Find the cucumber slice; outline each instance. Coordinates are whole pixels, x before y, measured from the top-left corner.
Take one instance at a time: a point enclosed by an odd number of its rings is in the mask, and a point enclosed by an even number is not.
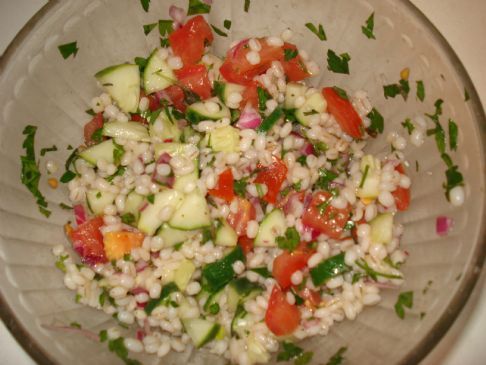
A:
[[[327,103],[321,93],[317,92],[309,97],[306,101],[303,106],[299,108],[295,111],[295,115],[297,119],[300,123],[305,126],[309,126],[314,115],[319,114],[325,111],[327,107]]]
[[[254,242],[255,246],[266,247],[275,247],[276,243],[275,241],[276,237],[284,235],[287,227],[285,216],[283,212],[279,209],[275,209],[264,217],[264,218],[260,224],[258,232]]]
[[[263,287],[258,284],[250,282],[247,278],[238,278],[229,283],[227,291],[227,301],[228,309],[232,312],[236,311],[238,304],[246,300],[252,299],[258,296],[263,291]]]
[[[174,213],[168,224],[173,228],[184,230],[193,230],[209,226],[211,224],[209,211],[205,197],[197,189],[186,196],[183,200],[180,206]]]
[[[240,138],[238,129],[230,126],[225,126],[212,130],[209,134],[208,141],[208,145],[216,152],[238,152],[239,148]]]
[[[117,195],[109,192],[102,192],[98,190],[93,189],[88,191],[86,195],[87,201],[88,206],[92,212],[96,215],[103,214],[106,206],[113,204],[116,196]]]
[[[379,215],[373,219],[370,223],[371,233],[371,242],[379,244],[386,244],[390,243],[393,237],[393,214],[389,213],[385,213]]]
[[[196,124],[204,120],[219,120],[223,118],[230,118],[231,116],[230,110],[220,101],[216,98],[212,98],[205,101],[197,102],[190,105],[187,109],[186,114],[186,118],[191,124]],[[206,106],[208,102],[212,102],[218,104],[218,110],[214,111],[209,111]]]
[[[363,175],[362,181],[360,182],[360,186],[357,191],[357,196],[361,198],[369,199],[373,199],[377,198],[380,192],[379,187],[380,183],[381,165],[380,160],[371,155],[366,155],[361,159],[360,169]]]
[[[245,88],[244,86],[232,83],[218,82],[214,82],[214,92],[225,105],[228,105],[228,101],[229,97],[232,93],[236,93],[241,94],[244,92]]]
[[[204,304],[203,308],[205,312],[209,312],[210,306],[214,304],[217,304],[219,301],[224,292],[224,288],[222,289],[209,295],[205,303]]]
[[[142,212],[141,212],[138,224],[138,229],[148,235],[153,235],[160,226],[162,225],[163,221],[160,217],[160,213],[166,206],[170,206],[176,211],[184,199],[182,194],[176,190],[168,189],[155,195],[153,204],[148,204]]]
[[[121,138],[129,140],[138,141],[149,141],[150,139],[148,131],[146,127],[140,123],[136,122],[121,122],[116,121],[112,122],[104,123],[103,130],[103,135],[114,138]]]
[[[182,134],[181,141],[187,143],[191,137],[192,137],[199,133],[194,130],[191,126],[187,126],[183,128]]]
[[[186,241],[196,235],[199,231],[196,230],[192,231],[186,231],[175,229],[171,227],[165,222],[156,234],[163,239],[164,243],[164,247],[172,247],[178,244]]]
[[[81,152],[79,156],[91,164],[95,166],[99,160],[103,160],[108,163],[114,163],[114,155],[115,145],[111,139],[88,148]]]
[[[128,64],[122,64],[120,65],[111,66],[102,70],[95,74],[95,76],[105,90],[113,99],[122,111],[133,113],[137,111],[139,105],[140,93],[140,74],[138,65]]]
[[[164,153],[168,153],[171,157],[178,156],[186,155],[186,151],[190,148],[193,149],[193,145],[185,143],[179,143],[172,142],[168,143],[159,143],[154,145],[155,157],[157,158]]]
[[[227,223],[225,219],[221,219],[218,223],[220,224],[216,230],[215,245],[234,247],[237,243],[238,237],[236,233],[232,227]]]
[[[185,329],[187,333],[191,338],[195,347],[199,348],[211,341],[215,338],[218,333],[220,329],[220,325],[211,321],[205,319],[199,318],[193,319],[183,319],[182,322]]]
[[[176,176],[173,187],[173,189],[177,190],[183,193],[185,192],[185,187],[189,184],[197,184],[199,178],[198,175],[198,161],[196,158],[195,162],[194,162],[196,166],[193,172],[185,175],[182,175]]]
[[[163,140],[171,139],[176,142],[179,141],[182,133],[180,129],[178,128],[177,124],[169,120],[169,119],[165,113],[161,113],[157,121],[149,126],[149,135],[152,137],[157,137]],[[156,132],[156,127],[155,129],[154,124],[160,122],[162,126],[161,130]]]
[[[285,95],[284,106],[285,109],[295,109],[296,107],[296,99],[301,96],[304,97],[308,87],[302,84],[294,83],[288,83],[286,87],[286,91]]]
[[[144,88],[147,94],[150,94],[157,91],[162,90],[175,83],[176,78],[172,70],[168,65],[166,61],[160,58],[158,54],[158,50],[155,50],[151,55],[147,61],[147,64],[144,70],[143,75],[143,82]]]
[[[181,320],[187,319],[194,318],[194,315],[191,313],[194,313],[193,310],[195,307],[191,305],[187,299],[183,296],[181,294],[179,302],[179,307],[177,308],[178,316]],[[186,314],[190,313],[191,315],[189,316]]]
[[[232,320],[231,325],[231,335],[235,335],[240,338],[246,338],[251,328],[250,324],[253,318],[245,309],[243,304],[239,303],[235,311],[235,314]]]
[[[196,268],[194,264],[190,261],[186,259],[185,259],[183,260],[182,260],[178,268],[175,270],[174,275],[174,281],[175,283],[181,291],[185,290]]]
[[[136,192],[132,191],[132,192],[128,194],[126,199],[125,202],[125,206],[122,215],[127,214],[131,214],[135,217],[135,221],[137,221],[139,217],[140,213],[140,209],[144,201],[144,197]]]

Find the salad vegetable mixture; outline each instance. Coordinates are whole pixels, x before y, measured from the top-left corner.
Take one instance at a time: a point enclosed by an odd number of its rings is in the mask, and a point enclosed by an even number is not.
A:
[[[291,343],[314,335],[326,335],[332,323],[355,318],[365,307],[379,303],[381,288],[398,288],[404,280],[400,268],[408,254],[399,248],[403,227],[395,222],[395,215],[409,208],[411,183],[402,151],[408,141],[396,131],[387,137],[393,148],[389,154],[372,155],[364,153],[365,142],[383,132],[384,120],[362,90],[351,94],[337,86],[311,87],[303,81],[320,72],[317,64],[291,42],[292,30],[286,29],[281,35],[246,39],[234,43],[222,59],[210,53],[214,31],[224,37],[226,32],[208,24],[202,14],[186,19],[183,10],[172,6],[172,20],[160,20],[161,45],[146,58],[106,68],[94,75],[105,92],[92,100],[92,119],[84,126],[84,143],[72,152],[60,181],[68,184],[76,222],[66,224],[65,231],[81,263],[63,246],[55,247],[56,265],[65,272],[64,284],[76,293],[76,301],[114,316],[121,327],[139,325],[134,337],[123,337],[119,326],[100,332],[100,338],[128,364],[139,363],[128,357],[128,351],[153,353],[162,358],[171,350],[179,352],[200,347],[240,364],[267,363],[285,338],[278,360],[294,360],[301,365],[311,361],[312,354]],[[436,102],[436,113],[430,116],[436,129],[427,131],[424,117],[403,122],[413,144],[422,144],[425,134],[434,135],[452,175],[459,172],[445,151],[445,133],[439,122],[442,100]],[[350,55],[327,50],[329,71],[348,74]],[[408,71],[404,70],[398,83],[384,86],[385,97],[409,96]],[[47,205],[35,183],[40,178],[34,164],[30,175],[23,176],[45,212]],[[413,303],[413,292],[401,293],[395,311],[402,318]],[[35,127],[26,130],[26,161],[32,158]],[[207,2],[191,1],[190,14],[209,12]],[[322,26],[309,23],[305,26],[323,41],[328,39]],[[362,28],[365,36],[373,40],[373,13]],[[60,47],[65,58],[79,51],[75,42]],[[456,175],[447,191],[462,189],[462,178]],[[417,81],[417,98],[423,101],[425,92],[423,81]],[[341,348],[331,360],[339,364],[346,349]],[[464,199],[462,190],[451,199],[456,205]],[[47,170],[53,174],[58,168],[49,160]],[[457,137],[457,126],[450,120],[449,129]],[[143,30],[149,34],[157,24],[147,24]],[[231,21],[224,21],[225,31],[230,30]],[[42,153],[58,150],[53,146]]]

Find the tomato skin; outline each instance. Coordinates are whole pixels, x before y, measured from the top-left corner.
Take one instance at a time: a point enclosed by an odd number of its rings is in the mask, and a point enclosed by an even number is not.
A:
[[[252,251],[253,251],[254,245],[254,240],[250,238],[245,235],[242,236],[238,238],[238,244],[242,249],[245,255],[246,255]]]
[[[287,77],[288,81],[294,82],[303,80],[311,76],[306,67],[300,55],[297,56],[287,61],[285,60],[285,56],[281,61],[284,71]],[[287,50],[297,50],[297,47],[293,44],[289,43],[285,43],[283,47],[284,51]]]
[[[185,66],[195,64],[202,58],[206,44],[211,44],[214,38],[210,27],[203,16],[199,15],[188,20],[186,24],[169,35],[169,42],[175,55],[180,56]]]
[[[286,293],[282,291],[278,285],[275,285],[270,296],[267,309],[265,316],[265,322],[270,331],[272,331],[275,335],[280,336],[290,335],[296,330],[300,323],[301,315],[297,306],[288,303],[286,297]]]
[[[219,175],[218,180],[217,186],[213,189],[208,189],[208,194],[215,197],[220,198],[224,200],[229,203],[233,200],[235,196],[233,188],[234,184],[233,174],[231,168],[228,168]]]
[[[315,193],[309,205],[306,209],[302,217],[302,222],[305,226],[309,227],[334,239],[339,239],[342,235],[344,227],[349,219],[349,216],[352,210],[351,206],[348,204],[346,208],[342,209],[338,209],[329,204],[326,208],[322,215],[320,212],[318,206],[326,202],[332,195],[327,192],[322,191]]]
[[[146,118],[144,118],[139,114],[131,114],[131,121],[139,122],[140,123],[144,125],[148,125],[148,122]]]
[[[183,89],[179,86],[175,85],[171,85],[165,89],[164,90],[170,100],[169,100],[175,108],[184,113],[187,107],[187,106],[185,102],[185,97]]]
[[[392,195],[394,198],[396,206],[399,211],[406,211],[409,207],[411,198],[410,189],[408,188],[406,189],[402,187],[398,186],[392,193]],[[405,174],[405,170],[402,164],[400,164],[395,167],[396,172],[397,171],[401,174]]]
[[[84,129],[84,133],[85,143],[87,146],[95,144],[95,141],[92,140],[92,136],[95,131],[103,127],[103,113],[101,112],[95,115],[89,122],[85,124]]]
[[[242,110],[248,105],[252,106],[254,109],[258,108],[258,100],[257,87],[258,87],[257,83],[250,83],[245,89],[242,94],[242,99],[240,103],[240,110]]]
[[[190,90],[200,96],[203,100],[211,97],[211,85],[208,76],[207,68],[203,65],[190,65],[186,66],[179,70],[175,70],[174,72],[178,79],[181,86],[186,88]]]
[[[255,183],[265,184],[267,186],[268,190],[266,194],[262,199],[269,203],[275,204],[282,184],[285,180],[287,175],[288,169],[284,162],[280,159],[274,156],[273,157],[273,163],[268,166],[261,168],[255,179]]]
[[[294,272],[304,269],[307,265],[308,260],[312,254],[309,252],[298,250],[291,252],[285,251],[278,256],[274,259],[272,271],[272,275],[277,281],[282,289],[288,289],[291,285],[291,277]]]
[[[230,212],[227,218],[228,223],[235,231],[239,237],[246,235],[246,228],[249,221],[256,219],[256,212],[254,206],[247,200],[238,196],[235,196],[238,202],[238,209],[236,213]]]
[[[74,229],[70,235],[72,242],[73,249],[79,254],[82,262],[91,265],[99,263],[105,263],[108,261],[106,257],[104,249],[103,236],[100,229],[104,224],[103,217],[95,217],[85,222]]]
[[[327,87],[322,90],[322,93],[327,102],[327,106],[329,111],[335,118],[343,131],[352,137],[358,139],[362,138],[363,132],[362,133],[363,126],[363,122],[349,100],[341,98],[335,90],[331,87]]]

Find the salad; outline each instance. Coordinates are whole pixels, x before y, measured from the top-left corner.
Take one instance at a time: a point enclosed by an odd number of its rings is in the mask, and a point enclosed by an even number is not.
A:
[[[101,331],[98,338],[127,363],[138,364],[127,353],[145,352],[162,358],[172,351],[181,352],[200,348],[242,365],[268,362],[282,345],[278,360],[299,360],[300,365],[309,362],[313,356],[292,343],[315,335],[326,335],[335,322],[354,319],[365,307],[379,304],[381,289],[399,288],[405,279],[400,269],[409,254],[399,247],[404,228],[396,222],[396,215],[409,208],[411,180],[407,174],[408,163],[402,152],[408,141],[397,132],[387,135],[392,150],[375,155],[365,153],[366,142],[382,134],[384,119],[362,90],[352,92],[333,85],[309,86],[306,82],[321,71],[305,52],[292,43],[292,30],[286,29],[281,35],[244,39],[233,43],[223,58],[210,53],[215,31],[219,35],[224,32],[208,23],[202,14],[185,19],[182,9],[171,6],[172,21],[158,21],[162,44],[145,57],[137,57],[134,62],[109,66],[94,75],[103,92],[91,100],[91,120],[84,126],[84,142],[73,150],[60,181],[68,185],[75,221],[64,226],[72,249],[57,245],[53,251],[67,287],[76,293],[75,301],[113,316],[119,325]],[[423,144],[426,126],[424,118],[404,122],[413,144]],[[349,73],[347,54],[338,55],[328,50],[329,71]],[[447,185],[452,204],[461,204],[465,196],[457,176],[454,184]],[[413,292],[401,293],[395,309],[400,317],[412,306]],[[403,94],[408,74],[403,74],[398,84],[385,86],[385,97]],[[64,58],[78,51],[75,43],[59,47]],[[323,26],[305,25],[322,40],[326,37]],[[372,15],[362,31],[369,38],[374,37]],[[435,114],[437,139],[442,102],[437,100]],[[441,222],[443,234],[451,223],[444,216]],[[51,174],[58,170],[51,160],[46,165]],[[48,206],[43,199],[37,198],[41,211]],[[33,142],[34,128],[24,131]],[[344,347],[335,356],[342,357]]]

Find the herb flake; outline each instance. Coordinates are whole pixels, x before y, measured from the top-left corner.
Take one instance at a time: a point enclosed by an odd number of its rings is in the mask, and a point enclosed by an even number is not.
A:
[[[343,53],[339,55],[336,54],[333,50],[329,49],[328,50],[327,54],[328,70],[329,70],[335,73],[349,74],[349,62],[351,59],[350,55],[347,53]]]
[[[58,151],[58,149],[56,145],[51,146],[53,147],[43,148],[41,149],[40,154],[41,156],[45,156],[45,154],[49,152],[53,152]]]
[[[425,99],[425,89],[424,84],[422,80],[418,80],[417,82],[416,80],[416,86],[417,88],[416,93],[417,99],[421,101],[422,103]]]
[[[295,228],[296,227],[288,227],[285,232],[285,236],[279,236],[276,238],[276,242],[279,248],[290,251],[291,252],[299,245],[300,241],[300,236],[298,232]]]
[[[383,133],[384,129],[384,119],[382,115],[380,114],[378,110],[373,107],[371,111],[367,114],[367,116],[370,120],[370,125],[368,128],[368,133],[373,136],[374,136],[378,133]]]
[[[170,20],[162,20],[162,19],[158,21],[158,27],[160,36],[163,37],[167,36],[173,32],[173,21],[169,19]]]
[[[157,23],[149,23],[151,24],[147,24],[143,25],[143,30],[145,35],[148,35],[157,25]]]
[[[232,23],[232,21],[227,19],[225,19],[223,23],[223,25],[225,29],[230,30]]]
[[[211,6],[207,4],[200,0],[189,0],[189,5],[187,13],[187,15],[204,14],[209,13],[211,9]]]
[[[449,144],[450,150],[455,151],[457,150],[458,127],[454,120],[450,119],[449,118],[448,124],[449,140]]]
[[[297,57],[298,53],[298,50],[296,49],[292,49],[286,48],[288,49],[284,49],[284,57],[285,61],[289,61]]]
[[[149,7],[150,3],[151,0],[140,0],[142,7],[145,12],[148,12],[149,11]]]
[[[362,32],[368,39],[376,39],[374,33],[373,35],[374,25],[374,12],[367,18],[365,26],[361,26]]]
[[[58,46],[58,49],[64,59],[65,59],[69,58],[72,54],[73,58],[76,56],[79,49],[77,46],[77,42],[75,40],[74,42],[68,43],[61,45]]]
[[[405,307],[411,309],[413,305],[413,291],[407,291],[409,292],[404,292],[400,293],[398,297],[394,307],[395,311],[399,318],[404,319],[405,315]]]
[[[340,365],[344,359],[343,354],[347,351],[347,347],[340,347],[337,352],[330,358],[326,364],[327,365]]]
[[[215,26],[216,25],[211,24],[211,28],[213,29],[215,33],[223,37],[227,37],[228,35],[227,33]]]
[[[326,41],[327,39],[327,37],[324,29],[321,23],[317,27],[313,24],[311,23],[307,23],[304,25],[322,41]]]
[[[244,11],[248,13],[250,6],[251,1],[249,0],[245,0],[244,5]]]

